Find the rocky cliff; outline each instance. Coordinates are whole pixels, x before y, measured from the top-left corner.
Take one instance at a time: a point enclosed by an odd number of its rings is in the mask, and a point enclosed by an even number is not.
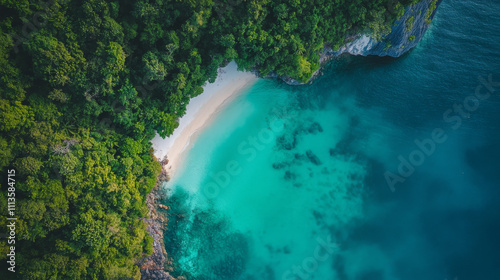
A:
[[[389,34],[385,35],[381,40],[378,40],[368,34],[357,34],[350,37],[345,45],[336,50],[334,50],[329,47],[325,47],[320,57],[320,64],[324,64],[328,60],[346,53],[353,55],[359,55],[366,56],[370,55],[399,57],[417,45],[421,40],[429,27],[437,8],[442,0],[423,0],[407,7],[404,14],[398,19],[394,23]],[[281,79],[288,84],[293,85],[301,85],[302,83],[292,78],[285,76],[279,76],[272,72],[268,77]],[[309,82],[313,81],[317,76],[321,75],[321,68],[312,75],[312,77]]]
[[[343,53],[348,53],[354,55],[361,55],[365,56],[370,55],[387,56],[398,57],[416,46],[423,37],[429,27],[430,23],[434,16],[437,7],[441,1],[437,0],[423,0],[406,8],[404,15],[400,19],[396,20],[389,34],[379,41],[369,35],[363,34],[356,35],[354,40],[337,50],[325,49],[324,55],[329,56],[337,56]]]

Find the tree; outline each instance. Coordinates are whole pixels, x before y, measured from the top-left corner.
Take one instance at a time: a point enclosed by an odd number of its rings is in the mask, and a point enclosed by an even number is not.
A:
[[[0,131],[10,131],[16,129],[25,128],[30,126],[33,121],[34,115],[28,106],[22,104],[18,101],[10,102],[4,99],[0,99]]]
[[[47,36],[37,33],[27,45],[29,50],[33,57],[33,61],[35,73],[42,79],[48,82],[53,86],[63,86],[72,82],[71,78],[76,76],[85,60],[81,51],[75,49],[75,53],[71,53],[65,45],[57,39],[51,36]]]
[[[15,161],[14,165],[21,175],[36,175],[43,165],[38,159],[28,156],[26,157],[20,158]]]
[[[166,68],[163,63],[153,52],[148,52],[143,56],[144,68],[144,72],[146,76],[149,81],[158,80],[163,80],[167,74]]]

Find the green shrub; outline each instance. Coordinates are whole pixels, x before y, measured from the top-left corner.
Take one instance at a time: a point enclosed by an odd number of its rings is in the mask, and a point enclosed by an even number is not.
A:
[[[412,16],[413,17],[408,18],[405,24],[406,28],[404,29],[408,32],[409,32],[413,29],[414,17]]]

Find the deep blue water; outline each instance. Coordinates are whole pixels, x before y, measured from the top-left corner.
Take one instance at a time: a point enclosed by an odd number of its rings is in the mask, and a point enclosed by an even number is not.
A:
[[[401,58],[388,58],[342,56],[326,67],[323,75],[311,85],[294,87],[276,81],[262,80],[231,104],[196,141],[189,153],[185,169],[169,183],[172,212],[166,235],[166,245],[178,273],[192,279],[323,279],[369,280],[416,279],[500,279],[500,113],[500,1],[449,1],[445,0],[439,8],[430,29],[418,46]],[[387,182],[388,171],[396,181]]]

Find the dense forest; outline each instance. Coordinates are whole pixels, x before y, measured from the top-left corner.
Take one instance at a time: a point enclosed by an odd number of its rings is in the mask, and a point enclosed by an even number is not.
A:
[[[306,82],[318,67],[319,55],[326,43],[334,48],[343,44],[349,35],[365,31],[380,39],[390,30],[391,24],[413,0],[216,0],[142,0],[136,1],[70,0],[0,0],[0,164],[1,184],[0,201],[2,217],[0,224],[3,233],[8,230],[7,195],[15,188],[16,243],[15,248],[15,274],[2,267],[3,279],[140,279],[138,261],[152,250],[152,241],[142,220],[148,213],[144,198],[154,186],[161,167],[152,154],[150,141],[156,133],[164,137],[172,133],[191,98],[202,93],[204,84],[215,79],[219,67],[234,59],[242,70],[255,70],[266,76],[270,71]],[[6,265],[11,247],[3,237],[0,246],[2,264]],[[14,181],[6,179],[15,169]]]

